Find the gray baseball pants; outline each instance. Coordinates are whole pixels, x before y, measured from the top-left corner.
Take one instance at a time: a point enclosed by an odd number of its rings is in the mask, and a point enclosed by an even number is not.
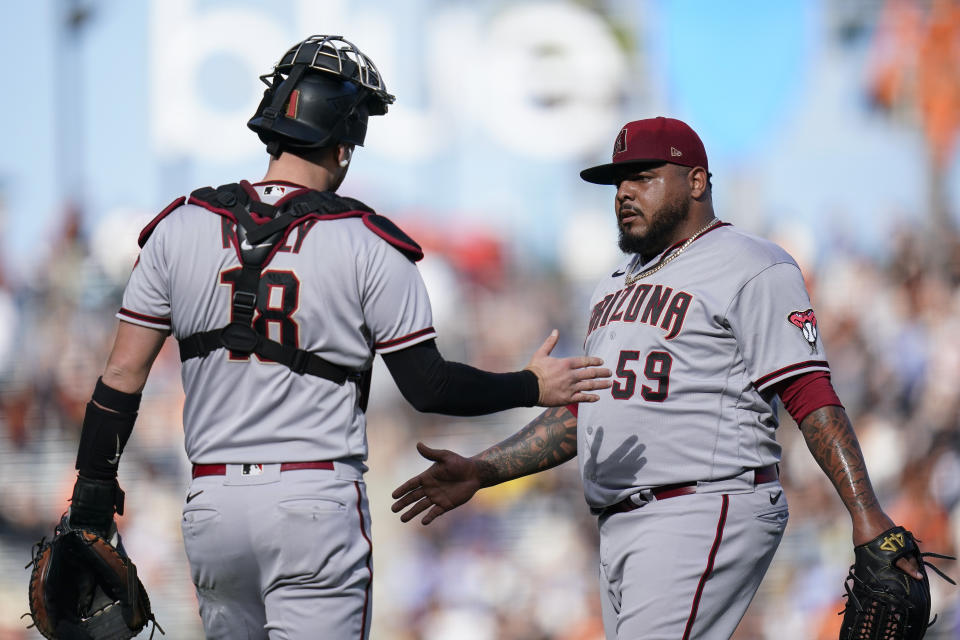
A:
[[[369,511],[361,464],[336,463],[335,470],[306,469],[280,472],[279,464],[264,464],[250,473],[250,465],[227,465],[226,475],[196,477],[191,483],[183,510],[182,531],[206,638],[213,640],[301,640],[325,638],[367,640],[371,617],[370,589],[372,574]]]
[[[715,483],[701,483],[696,493],[650,502],[633,511],[602,516],[599,521],[601,599],[607,640],[726,640],[731,637],[754,596],[782,538],[788,518],[788,507],[779,481],[753,486],[751,477]]]

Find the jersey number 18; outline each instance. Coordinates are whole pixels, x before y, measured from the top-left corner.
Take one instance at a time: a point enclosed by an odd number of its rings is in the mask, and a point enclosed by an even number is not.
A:
[[[293,271],[285,270],[264,270],[261,275],[257,296],[257,305],[252,324],[254,329],[259,333],[285,345],[299,348],[299,326],[292,316],[299,308],[299,292],[300,282]],[[238,267],[221,272],[220,282],[230,286],[230,297],[232,301],[242,269]],[[247,360],[248,357],[236,357],[231,355],[230,360]],[[231,323],[233,320],[233,312],[231,307]]]

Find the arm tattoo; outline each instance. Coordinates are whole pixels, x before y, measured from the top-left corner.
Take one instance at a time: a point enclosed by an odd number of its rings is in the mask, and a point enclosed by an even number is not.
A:
[[[842,407],[834,406],[825,406],[809,414],[803,421],[800,428],[807,445],[813,456],[835,487],[846,508],[854,516],[880,508],[878,501],[871,484],[858,440],[847,415]]]
[[[512,436],[480,453],[475,457],[482,465],[484,487],[548,469],[574,458],[577,453],[577,418],[566,407],[556,407],[547,410]]]

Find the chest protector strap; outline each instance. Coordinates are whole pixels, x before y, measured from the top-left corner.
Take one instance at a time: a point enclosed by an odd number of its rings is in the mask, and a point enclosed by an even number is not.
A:
[[[349,379],[359,385],[361,393],[361,407],[365,409],[370,379],[369,371],[357,372],[330,362],[311,352],[272,340],[254,329],[253,321],[260,299],[260,277],[264,266],[279,248],[293,226],[309,219],[334,219],[353,216],[364,217],[374,215],[373,210],[357,200],[341,197],[333,193],[307,190],[281,202],[279,208],[254,200],[243,184],[229,184],[215,189],[207,187],[192,192],[190,202],[236,221],[238,248],[242,265],[241,273],[235,284],[231,308],[231,322],[222,328],[195,333],[179,340],[181,362],[196,357],[203,357],[220,348],[226,348],[235,356],[257,355],[262,358],[283,364],[296,373],[314,375],[342,385]],[[270,219],[260,225],[251,214]]]

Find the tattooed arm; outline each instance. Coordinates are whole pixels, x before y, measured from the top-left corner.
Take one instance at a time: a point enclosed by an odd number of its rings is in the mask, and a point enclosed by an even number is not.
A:
[[[407,522],[429,508],[422,520],[424,526],[440,515],[465,503],[480,489],[551,468],[575,457],[577,452],[576,418],[565,406],[547,410],[516,433],[499,443],[470,458],[465,458],[451,451],[431,449],[422,443],[416,445],[421,455],[434,463],[430,468],[401,485],[391,494],[396,501],[391,508],[394,513],[413,505],[401,517],[402,522]]]
[[[816,461],[833,484],[852,519],[854,546],[869,542],[895,524],[883,511],[871,484],[858,440],[845,410],[838,406],[826,406],[812,412],[802,421],[800,428],[809,449]],[[897,562],[898,566],[918,578],[922,578],[914,561],[904,558]]]
[[[557,466],[575,457],[577,453],[577,418],[565,407],[548,409],[514,435],[478,454],[475,458],[484,471],[484,486],[490,486]]]

